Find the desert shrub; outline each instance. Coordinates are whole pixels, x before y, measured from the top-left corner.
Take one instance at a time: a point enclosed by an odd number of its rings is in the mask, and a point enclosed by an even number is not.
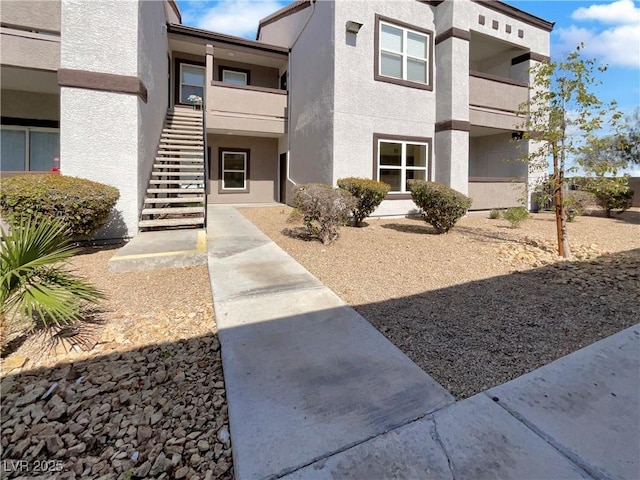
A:
[[[589,192],[581,190],[569,190],[564,195],[564,202],[567,221],[571,222],[575,220],[576,217],[584,215],[587,209],[596,204],[595,196]]]
[[[372,214],[382,201],[390,189],[390,185],[374,180],[362,178],[355,178],[351,177],[337,180],[338,187],[347,191],[357,199],[357,206],[351,211],[355,226],[360,226],[363,220]]]
[[[529,213],[525,207],[510,207],[503,212],[503,218],[510,222],[511,228],[518,228],[523,221],[529,218]]]
[[[501,215],[501,211],[498,209],[492,209],[489,214],[489,218],[492,219],[499,219]]]
[[[455,190],[443,184],[421,180],[409,180],[408,183],[414,203],[421,209],[424,220],[435,228],[438,233],[445,233],[449,231],[461,217],[465,215],[473,202],[470,198]]]
[[[59,175],[43,174],[41,175],[19,175],[0,180],[0,212],[5,220],[12,225],[19,224],[22,217],[27,217],[36,223],[45,218],[59,218],[67,226],[69,235],[74,238],[90,236],[105,224],[111,211],[119,197],[119,191],[114,187],[80,178]]]
[[[82,306],[95,303],[105,297],[102,293],[83,279],[69,272],[65,267],[66,261],[79,250],[71,246],[67,227],[62,220],[44,216],[38,223],[24,218],[7,233],[0,228],[1,243],[0,256],[0,323],[4,329],[11,322],[18,321],[29,326],[28,331],[40,327],[61,326],[73,323],[82,318]]]
[[[618,178],[604,177],[600,177],[591,180],[588,185],[588,190],[595,195],[596,202],[600,207],[604,209],[607,217],[611,217],[611,211],[616,210],[621,213],[631,207],[634,192],[629,186],[627,177]]]
[[[348,220],[350,212],[356,207],[357,201],[349,192],[323,184],[301,184],[294,187],[293,200],[296,208],[302,215],[304,224],[309,234],[320,239],[322,243],[329,244],[338,239],[338,226],[345,225]]]

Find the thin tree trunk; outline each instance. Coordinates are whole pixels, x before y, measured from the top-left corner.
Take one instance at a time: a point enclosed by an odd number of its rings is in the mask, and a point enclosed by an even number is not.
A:
[[[563,191],[563,169],[559,168],[558,156],[556,143],[554,141],[553,148],[554,184],[554,196],[556,223],[556,227],[558,244],[558,255],[564,258],[571,258],[571,253],[567,233],[566,217],[564,212]]]

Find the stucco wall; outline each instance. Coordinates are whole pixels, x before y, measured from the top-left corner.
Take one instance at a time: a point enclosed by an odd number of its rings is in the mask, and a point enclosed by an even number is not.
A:
[[[0,59],[3,65],[44,70],[56,71],[60,65],[60,37],[51,35],[34,34],[29,32],[15,31],[9,29],[0,34]]]
[[[334,105],[334,33],[333,12],[337,3],[321,1],[316,3],[316,10],[303,33],[293,48],[290,57],[289,96],[290,123],[289,127],[290,145],[290,170],[292,179],[297,183],[320,182],[331,183],[333,179],[332,165],[333,159]]]
[[[278,202],[278,139],[274,138],[251,137],[223,135],[210,135],[207,140],[211,150],[210,169],[211,178],[208,199],[208,203],[247,203]],[[219,159],[219,148],[237,148],[250,150],[249,165],[249,193],[218,193],[220,184]]]
[[[335,103],[333,157],[334,164],[332,182],[344,177],[353,176],[373,178],[374,171],[373,133],[433,138],[435,117],[435,92],[407,87],[400,85],[374,80],[375,36],[375,14],[381,15],[434,31],[432,8],[419,2],[402,2],[368,1],[364,2],[336,2],[334,26],[335,30]],[[347,33],[345,28],[346,22],[351,20],[364,24],[357,35]]]
[[[294,41],[311,12],[312,8],[308,7],[304,9],[283,18],[274,23],[264,26],[261,30],[258,40],[274,45],[291,47]]]
[[[142,206],[155,157],[168,105],[168,83],[167,79],[168,65],[168,40],[166,32],[162,27],[165,21],[165,14],[163,2],[153,1],[141,1],[138,13],[138,67],[139,77],[147,88],[147,102],[138,101],[138,143],[139,147],[138,160],[137,190],[138,194],[138,209]]]
[[[0,109],[2,116],[20,118],[57,121],[60,117],[60,98],[58,95],[2,89],[0,96]]]
[[[61,2],[58,0],[31,0],[27,1],[23,0],[2,0],[0,7],[0,19],[3,24],[24,27],[30,27],[30,29],[52,32],[60,32]]]
[[[517,159],[524,153],[520,148],[525,148],[522,143],[512,142],[510,133],[502,133],[502,134],[470,138],[469,158],[469,177],[504,177],[508,178],[521,177],[526,177],[527,173],[527,167],[525,163]]]

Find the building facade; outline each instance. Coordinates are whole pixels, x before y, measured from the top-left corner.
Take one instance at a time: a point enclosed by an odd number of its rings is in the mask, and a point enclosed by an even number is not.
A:
[[[530,146],[519,140],[517,107],[529,97],[530,67],[548,58],[551,23],[497,1],[464,0],[387,2],[383,1],[296,1],[259,22],[256,42],[181,25],[180,13],[174,2],[61,0],[40,2],[43,8],[33,9],[34,2],[4,1],[2,11],[2,172],[47,170],[59,164],[62,174],[79,176],[117,186],[121,193],[116,214],[101,236],[131,236],[161,217],[167,226],[181,224],[165,207],[178,206],[174,212],[195,216],[198,207],[185,207],[186,192],[206,191],[205,203],[288,203],[292,185],[311,182],[335,183],[340,178],[352,176],[380,179],[393,188],[374,215],[404,215],[414,210],[405,182],[413,178],[440,181],[472,197],[474,211],[516,205],[533,177],[516,158]],[[200,158],[205,162],[202,173],[197,165]]]

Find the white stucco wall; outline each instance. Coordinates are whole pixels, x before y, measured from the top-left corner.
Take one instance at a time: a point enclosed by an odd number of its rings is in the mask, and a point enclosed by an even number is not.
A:
[[[136,166],[138,155],[138,98],[131,95],[61,87],[61,113],[60,152],[62,174],[85,178],[117,187],[121,193],[111,223],[99,232],[98,238],[115,238],[136,235],[138,218],[137,207],[139,201],[138,196]]]
[[[289,99],[290,122],[288,131],[290,139],[290,172],[292,180],[296,183],[322,182],[332,183],[334,116],[334,41],[333,22],[334,2],[322,1],[316,3],[316,10],[298,41],[293,47],[290,57]]]
[[[146,0],[141,2],[138,14],[138,75],[146,87],[148,95],[146,103],[139,101],[138,121],[139,139],[137,187],[138,197],[138,209],[142,206],[155,157],[168,104],[168,40],[166,31],[163,27],[165,20],[164,2]]]

